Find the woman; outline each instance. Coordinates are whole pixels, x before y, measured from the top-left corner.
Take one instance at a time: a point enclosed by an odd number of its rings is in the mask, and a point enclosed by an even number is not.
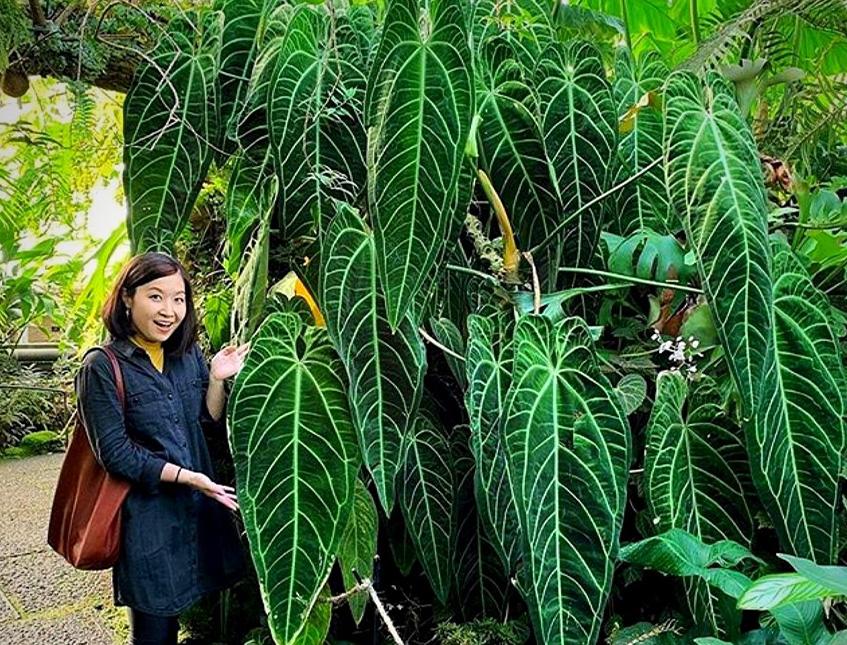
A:
[[[195,341],[197,322],[189,280],[183,267],[167,254],[149,253],[134,257],[123,270],[104,308],[104,322],[111,336],[110,345],[118,359],[125,387],[125,402],[120,402],[108,359],[101,350],[88,353],[76,381],[80,410],[96,456],[107,471],[131,482],[132,486],[122,508],[122,536],[120,556],[113,569],[114,602],[119,606],[129,606],[132,645],[168,645],[177,643],[178,615],[205,594],[230,586],[244,573],[244,558],[231,513],[238,510],[234,488],[215,483],[210,456],[200,425],[219,429],[226,402],[223,382],[241,369],[247,347],[226,348],[214,356],[209,370]]]

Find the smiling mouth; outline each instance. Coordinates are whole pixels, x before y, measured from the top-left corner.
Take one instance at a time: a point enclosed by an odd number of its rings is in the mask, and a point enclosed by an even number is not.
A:
[[[169,331],[174,327],[174,322],[170,322],[156,321],[154,319],[154,323],[161,331]]]

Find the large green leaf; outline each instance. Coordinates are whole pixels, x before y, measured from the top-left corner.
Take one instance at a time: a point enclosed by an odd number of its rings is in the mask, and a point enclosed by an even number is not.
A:
[[[442,253],[444,244],[455,239],[465,215],[456,208],[459,178],[474,109],[470,53],[461,0],[389,0],[382,36],[369,79],[365,111],[369,132],[369,210],[374,222],[378,266],[383,290],[386,296],[388,319],[393,329],[398,326]]]
[[[260,218],[249,248],[245,249],[245,256],[236,279],[233,291],[233,304],[231,312],[231,336],[239,344],[249,341],[262,319],[267,294],[270,244],[270,221],[278,189],[278,183],[275,177],[271,177],[265,185],[256,207]]]
[[[422,413],[416,419],[403,443],[403,459],[399,481],[400,504],[405,522],[424,570],[437,597],[443,603],[447,602],[452,582],[452,561],[455,542],[455,518],[453,511],[456,488],[454,465],[450,443],[429,416]]]
[[[631,450],[628,424],[618,396],[597,365],[588,328],[582,320],[571,317],[555,325],[544,316],[526,315],[519,320],[515,329],[513,377],[506,403],[503,430],[523,540],[523,591],[531,610],[537,640],[546,643],[595,643],[598,637],[618,550]]]
[[[324,330],[305,326],[296,314],[278,313],[265,320],[252,341],[251,351],[236,381],[229,405],[230,443],[236,470],[237,491],[251,552],[273,636],[278,643],[291,643],[299,634],[328,577],[353,505],[355,479],[361,461],[341,377],[342,369]]]
[[[741,431],[721,408],[721,396],[714,383],[707,379],[700,382],[690,394],[686,377],[678,372],[661,372],[658,378],[656,398],[648,426],[644,476],[645,492],[653,523],[658,532],[681,528],[707,543],[729,540],[750,547],[753,532],[753,520],[745,497],[750,486],[747,461]],[[706,584],[698,579],[686,585],[690,607],[695,617],[708,623],[715,634],[724,635],[736,629],[740,615]]]
[[[749,126],[739,112],[732,87],[717,75],[709,74],[706,84],[688,72],[674,72],[668,81],[665,98],[666,157],[671,198],[683,221],[687,238],[696,254],[698,272],[714,318],[730,371],[739,393],[744,417],[749,418],[755,409],[764,376],[772,316],[772,291],[767,233],[767,212],[758,154]]]
[[[169,22],[167,37],[161,39],[137,72],[124,104],[124,185],[128,206],[128,231],[134,252],[157,250],[172,252],[174,241],[186,223],[211,162],[219,128],[217,78],[223,16],[218,12],[206,12],[199,19],[186,13]]]
[[[524,74],[519,64],[519,54],[514,40],[502,37],[489,43],[478,66],[482,71],[477,74],[477,99],[480,122],[477,131],[480,168],[487,173],[505,208],[516,234],[519,248],[528,249],[545,239],[559,220],[561,211],[553,176],[553,169],[546,157],[543,138],[536,116],[532,89],[523,79]],[[544,270],[548,266],[542,261],[540,265]]]
[[[322,246],[321,304],[330,336],[343,362],[349,378],[349,397],[365,463],[373,477],[383,508],[389,513],[394,502],[394,480],[399,467],[402,439],[418,408],[426,364],[426,352],[416,328],[408,317],[404,317],[393,334],[386,318],[385,303],[377,285],[375,237],[351,206],[340,205],[338,213],[326,232]]]
[[[600,53],[593,45],[582,41],[575,41],[566,46],[554,45],[547,48],[540,59],[535,72],[536,87],[539,100],[540,123],[548,158],[553,168],[555,184],[563,207],[564,218],[604,192],[610,185],[617,142],[616,111],[612,93]],[[592,258],[598,241],[602,222],[602,205],[598,204],[581,213],[548,249],[551,280],[554,273],[551,269],[565,263],[571,266],[586,266]]]
[[[757,490],[786,551],[826,565],[834,560],[839,542],[837,511],[839,504],[838,476],[841,471],[845,442],[843,390],[845,382],[838,340],[831,326],[831,308],[825,296],[815,288],[799,263],[786,246],[775,255],[774,320],[769,341],[769,352],[763,379],[762,400],[754,421],[747,429],[750,464]]]
[[[284,0],[217,0],[216,6],[224,15],[224,21],[220,55],[220,106],[222,135],[234,137],[236,125],[245,102],[248,87],[253,65],[264,40],[269,13]]]
[[[556,36],[551,16],[551,5],[543,0],[510,0],[506,2],[499,0],[476,0],[470,3],[468,18],[470,26],[470,37],[475,60],[480,60],[484,57],[483,50],[488,47],[491,40],[504,38],[508,40],[516,53],[518,62],[531,68],[541,51],[554,40]]]
[[[684,577],[697,577],[720,590],[730,598],[737,598],[750,586],[750,579],[742,573],[728,569],[746,559],[757,560],[747,547],[730,540],[720,540],[711,544],[707,544],[687,531],[675,528],[653,537],[622,547],[620,551],[620,560],[653,569],[666,574]]]
[[[475,501],[475,464],[470,444],[471,440],[470,427],[464,425],[454,428],[451,440],[454,467],[458,480],[454,511],[456,518],[456,544],[454,569],[455,581],[455,597],[466,621],[479,616],[505,618],[506,600],[510,585],[509,579],[500,563],[497,551],[482,522]]]
[[[362,578],[373,578],[373,564],[377,549],[377,537],[378,521],[377,510],[372,497],[366,486],[357,478],[352,512],[338,549],[338,560],[346,590],[352,589],[357,582],[353,572],[354,568]],[[358,593],[347,599],[356,625],[362,621],[368,598],[366,594]]]
[[[657,102],[660,90],[669,73],[667,66],[655,52],[648,53],[634,63],[629,49],[619,48],[615,62],[615,78],[613,88],[618,117],[622,123],[618,149],[621,165],[617,183],[642,170],[662,156],[663,126],[663,116]],[[649,170],[637,181],[623,189],[617,204],[617,229],[623,236],[645,228],[669,233],[673,231],[674,220],[670,218],[669,201],[663,168],[659,165]]]
[[[349,38],[350,26],[344,12],[333,18],[320,7],[305,4],[294,7],[279,43],[272,43],[273,62],[265,67],[271,91],[266,92],[269,141],[275,168],[280,181],[280,229],[287,238],[303,236],[314,227],[325,225],[333,212],[324,213],[328,208],[327,199],[329,195],[352,200],[364,186],[365,176],[364,150],[365,140],[361,107],[365,89],[365,61],[361,59],[359,46]]]
[[[509,324],[510,312],[489,311],[481,315],[473,314],[468,319],[469,338],[466,357],[467,387],[465,396],[472,436],[472,448],[475,460],[475,490],[479,514],[497,549],[506,571],[511,574],[516,568],[520,554],[520,526],[517,514],[517,508],[509,476],[509,464],[501,432],[501,421],[506,394],[511,381],[513,324]]]

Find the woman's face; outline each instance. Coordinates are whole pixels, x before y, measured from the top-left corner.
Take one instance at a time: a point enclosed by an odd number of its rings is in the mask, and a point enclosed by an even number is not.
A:
[[[144,339],[151,342],[163,342],[171,336],[185,317],[186,311],[186,300],[185,285],[180,273],[176,273],[162,277],[137,287],[133,296],[123,296],[124,304],[129,308],[131,320],[134,330]]]

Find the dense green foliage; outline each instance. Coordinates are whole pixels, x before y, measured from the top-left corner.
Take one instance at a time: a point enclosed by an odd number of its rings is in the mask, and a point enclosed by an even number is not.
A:
[[[246,529],[273,638],[280,643],[321,643],[330,628],[330,594],[369,576],[376,549],[401,588],[425,577],[431,589],[412,591],[438,606],[442,637],[460,641],[494,621],[509,622],[509,639],[527,625],[538,643],[687,642],[832,643],[846,626],[838,599],[845,594],[839,570],[845,513],[838,489],[845,449],[843,347],[847,255],[842,184],[830,175],[843,140],[844,15],[833,1],[583,2],[552,6],[539,0],[389,0],[385,3],[218,0],[213,7],[175,17],[138,72],[125,104],[124,182],[129,204],[128,228],[135,250],[175,248],[212,167],[225,188],[224,286],[210,294],[206,325],[217,338],[252,339],[252,350],[229,400],[229,435]],[[389,613],[410,643],[433,635],[392,606]],[[763,151],[793,165],[798,176],[777,175]],[[355,624],[363,620],[364,595],[350,602]]]

